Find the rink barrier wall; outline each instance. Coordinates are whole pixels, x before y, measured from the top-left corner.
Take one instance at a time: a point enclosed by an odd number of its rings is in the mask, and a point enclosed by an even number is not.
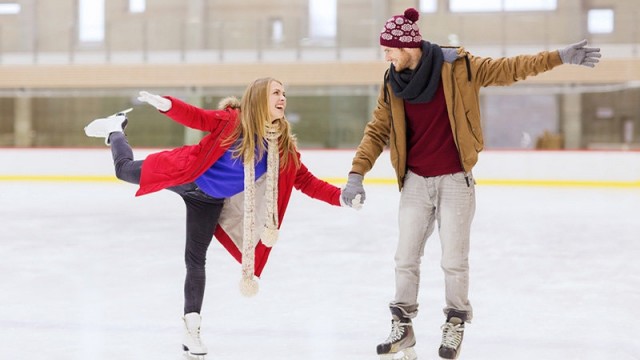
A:
[[[481,153],[479,161],[473,171],[477,184],[489,186],[531,186],[640,188],[640,151],[565,151],[489,150]],[[0,150],[0,182],[117,182],[113,170],[111,154],[108,148],[74,149],[27,149],[5,148]],[[351,149],[331,150],[301,149],[302,160],[309,169],[318,177],[334,184],[345,184],[355,150]],[[379,158],[374,167],[365,177],[365,184],[396,186],[395,175],[389,159],[389,154],[385,151]],[[139,149],[134,151],[136,159],[142,159],[151,153],[162,149]]]

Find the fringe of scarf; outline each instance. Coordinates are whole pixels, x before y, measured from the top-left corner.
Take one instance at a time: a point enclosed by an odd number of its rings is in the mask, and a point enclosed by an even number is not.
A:
[[[255,295],[258,291],[258,282],[254,279],[255,267],[255,249],[257,244],[254,240],[255,236],[255,198],[256,194],[255,185],[255,161],[244,162],[244,202],[242,268],[242,277],[240,285],[240,290],[242,294],[248,297]],[[274,245],[278,238],[278,211],[277,207],[278,189],[279,158],[278,139],[280,133],[278,124],[271,124],[266,127],[267,150],[266,197],[266,218],[265,227],[261,235],[261,239],[264,245],[270,247]]]

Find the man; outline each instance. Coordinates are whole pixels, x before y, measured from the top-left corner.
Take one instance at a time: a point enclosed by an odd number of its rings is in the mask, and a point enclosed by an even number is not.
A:
[[[342,195],[345,203],[349,203],[359,194],[364,201],[363,179],[387,144],[401,193],[399,208],[399,239],[395,256],[395,297],[389,305],[392,317],[392,330],[387,340],[376,347],[381,358],[411,360],[417,357],[413,348],[416,342],[411,320],[417,316],[421,259],[427,238],[432,234],[437,220],[442,250],[441,266],[445,277],[445,319],[439,356],[446,359],[457,359],[466,323],[472,320],[472,307],[468,299],[469,273],[468,261],[470,229],[475,209],[475,191],[472,170],[483,147],[479,100],[480,87],[492,85],[507,85],[564,64],[574,64],[594,67],[601,55],[599,49],[585,47],[586,40],[556,51],[498,59],[477,57],[460,48],[442,47],[422,40],[417,23],[419,13],[410,7],[402,15],[394,16],[387,21],[380,35],[380,44],[390,67],[386,73],[377,104],[354,158],[346,187]]]

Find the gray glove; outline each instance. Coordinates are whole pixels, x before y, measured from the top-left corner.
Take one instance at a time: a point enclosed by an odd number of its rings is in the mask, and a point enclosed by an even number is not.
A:
[[[356,209],[360,209],[366,197],[364,188],[362,183],[363,181],[363,175],[355,173],[350,173],[348,176],[348,180],[346,185],[344,189],[342,190],[340,199],[342,204]]]
[[[587,40],[581,40],[583,41],[570,45],[563,49],[558,50],[563,63],[566,64],[570,64],[581,65],[593,68],[595,64],[599,62],[599,58],[601,57],[600,48],[585,47]]]

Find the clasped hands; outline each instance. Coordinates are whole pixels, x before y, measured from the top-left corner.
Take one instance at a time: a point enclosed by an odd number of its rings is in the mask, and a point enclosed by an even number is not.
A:
[[[362,183],[363,181],[363,175],[355,173],[350,173],[348,176],[348,180],[346,185],[343,189],[341,193],[340,200],[341,205],[344,206],[350,207],[357,210],[361,209],[366,198],[365,190]]]

